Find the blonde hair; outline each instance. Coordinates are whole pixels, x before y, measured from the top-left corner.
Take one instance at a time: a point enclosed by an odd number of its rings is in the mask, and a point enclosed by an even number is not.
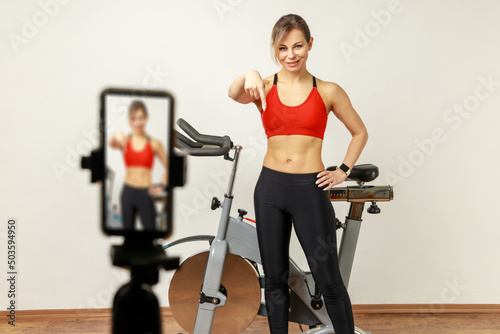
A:
[[[293,29],[297,29],[301,31],[306,39],[307,43],[309,43],[311,36],[309,28],[305,20],[301,16],[294,14],[288,14],[281,17],[275,24],[272,31],[271,38],[271,50],[274,61],[278,64],[277,56],[278,52],[279,45],[284,36]]]

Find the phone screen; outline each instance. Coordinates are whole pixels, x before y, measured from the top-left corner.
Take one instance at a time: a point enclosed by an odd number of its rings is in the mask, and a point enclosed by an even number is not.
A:
[[[104,180],[102,186],[102,219],[104,232],[110,235],[140,235],[156,237],[166,237],[171,231],[170,223],[171,213],[168,180],[169,161],[172,151],[173,98],[168,92],[107,89],[101,95],[101,127],[104,151]]]

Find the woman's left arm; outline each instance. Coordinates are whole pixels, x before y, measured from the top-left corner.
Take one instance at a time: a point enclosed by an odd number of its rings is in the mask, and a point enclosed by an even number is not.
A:
[[[163,171],[162,179],[161,183],[165,185],[167,184],[167,172],[168,168],[167,157],[165,148],[161,142],[159,141],[157,141],[157,155],[161,163],[164,168],[164,173]]]
[[[368,138],[368,132],[362,120],[356,111],[355,111],[347,94],[340,86],[334,83],[327,83],[328,87],[325,87],[328,94],[330,109],[335,115],[345,126],[352,136],[351,140],[344,158],[343,163],[352,169],[362,152]],[[318,187],[326,186],[323,190],[329,190],[334,186],[343,182],[347,178],[347,174],[337,168],[335,171],[324,171],[318,174]]]

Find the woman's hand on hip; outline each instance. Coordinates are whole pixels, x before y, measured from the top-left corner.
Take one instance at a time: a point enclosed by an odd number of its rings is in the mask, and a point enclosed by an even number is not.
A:
[[[329,190],[336,185],[340,184],[346,180],[347,176],[348,175],[339,169],[334,170],[336,171],[327,171],[327,170],[320,172],[317,176],[318,180],[317,178],[316,184],[320,187],[326,187],[322,190],[326,191]]]
[[[149,189],[149,195],[154,198],[164,196],[165,194],[165,186],[161,184],[153,184],[155,185],[151,185]]]

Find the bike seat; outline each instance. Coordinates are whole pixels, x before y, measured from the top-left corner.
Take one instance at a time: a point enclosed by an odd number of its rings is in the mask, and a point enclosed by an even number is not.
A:
[[[352,168],[351,172],[348,177],[347,180],[359,181],[364,182],[368,182],[372,181],[378,177],[379,173],[378,167],[372,164],[359,164],[361,165],[356,165]],[[326,169],[333,172],[338,166],[331,166]]]

